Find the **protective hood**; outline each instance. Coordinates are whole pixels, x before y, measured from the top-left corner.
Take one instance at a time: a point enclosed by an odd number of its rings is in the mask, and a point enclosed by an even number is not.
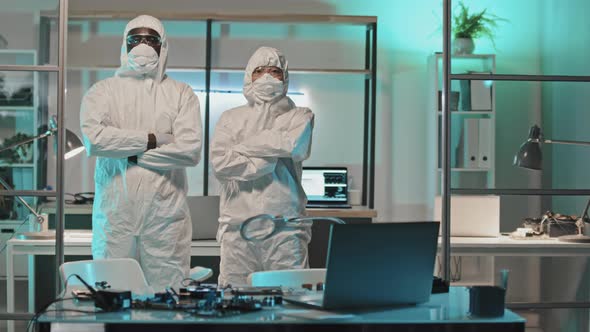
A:
[[[140,15],[129,22],[125,28],[121,50],[121,54],[120,58],[121,62],[121,67],[116,71],[116,76],[143,78],[152,78],[156,83],[160,83],[165,77],[165,73],[167,61],[168,47],[167,39],[164,28],[160,20],[154,17],[147,15]],[[162,43],[157,68],[152,72],[147,74],[139,72],[133,68],[130,63],[127,51],[126,39],[130,30],[135,29],[136,28],[149,28],[155,30],[160,35]]]
[[[283,77],[281,97],[285,97],[287,93],[289,80],[288,69],[288,63],[282,52],[272,47],[261,47],[256,50],[250,59],[246,67],[245,71],[243,92],[250,105],[259,104],[263,104],[267,102],[267,100],[263,100],[257,96],[252,79],[252,73],[258,66],[275,66],[281,68],[283,71]],[[275,103],[285,98],[277,98],[270,102]]]

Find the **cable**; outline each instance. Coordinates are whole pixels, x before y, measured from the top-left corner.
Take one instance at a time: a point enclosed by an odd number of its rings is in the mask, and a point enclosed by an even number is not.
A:
[[[47,309],[53,304],[67,300],[71,300],[75,298],[73,297],[66,298],[65,293],[67,290],[67,286],[69,281],[72,277],[76,277],[91,293],[94,297],[96,294],[96,290],[92,287],[81,277],[77,274],[70,274],[66,279],[64,283],[64,293],[44,306],[37,312],[35,314],[28,323],[26,331],[29,331],[31,326],[34,327],[36,324],[39,317],[44,313],[49,312]],[[77,311],[77,309],[63,309],[59,310],[51,310],[51,312],[68,311]],[[98,313],[103,311],[97,311],[93,313]]]
[[[35,328],[34,327],[37,322],[38,319],[47,309],[51,305],[62,301],[69,300],[73,299],[74,298],[69,298],[59,297],[51,301],[44,306],[38,311],[35,314],[31,319],[27,325],[26,331],[30,331],[31,327]]]

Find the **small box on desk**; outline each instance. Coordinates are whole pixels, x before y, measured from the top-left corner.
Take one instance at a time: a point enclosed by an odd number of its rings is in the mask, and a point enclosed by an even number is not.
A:
[[[546,227],[548,237],[559,237],[565,235],[574,235],[578,234],[578,229],[574,221],[568,222],[570,221],[553,221],[548,223]]]

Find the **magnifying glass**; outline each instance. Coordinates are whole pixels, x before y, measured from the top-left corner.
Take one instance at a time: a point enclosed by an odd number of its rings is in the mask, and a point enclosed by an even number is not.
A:
[[[322,220],[340,224],[346,224],[342,219],[334,217],[298,217],[294,218],[276,217],[269,214],[260,214],[246,219],[240,226],[240,234],[242,238],[248,241],[261,241],[271,237],[283,227],[299,227],[301,222],[308,221]]]

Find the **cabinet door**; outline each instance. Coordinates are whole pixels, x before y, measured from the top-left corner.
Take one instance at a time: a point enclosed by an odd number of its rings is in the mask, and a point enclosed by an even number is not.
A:
[[[5,280],[6,276],[6,249],[2,250],[5,246],[8,240],[12,238],[15,233],[20,232],[29,231],[29,223],[27,222],[0,221],[0,278]],[[27,255],[19,255],[14,257],[14,275],[17,277],[27,277]]]

